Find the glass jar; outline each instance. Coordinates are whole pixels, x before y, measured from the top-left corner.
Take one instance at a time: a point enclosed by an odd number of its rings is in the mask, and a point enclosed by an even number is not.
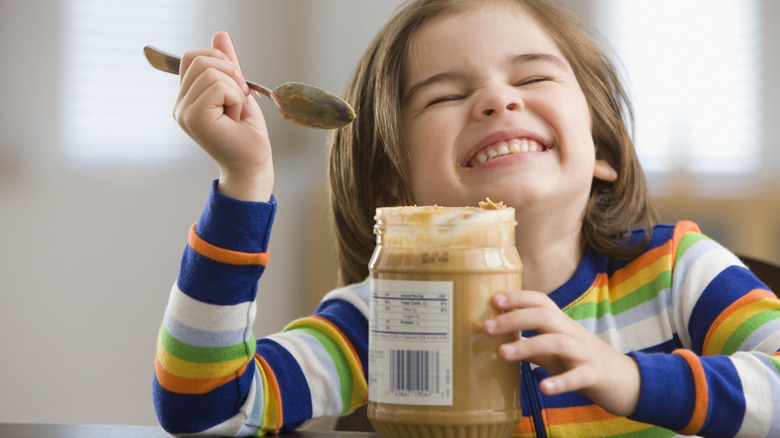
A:
[[[369,394],[368,417],[381,438],[450,437],[509,437],[519,422],[520,363],[504,361],[498,354],[500,345],[517,339],[516,334],[489,337],[482,329],[482,322],[498,313],[490,300],[495,293],[521,289],[521,264],[514,240],[515,217],[513,208],[396,207],[377,209],[375,231],[377,245],[370,262],[369,326]]]

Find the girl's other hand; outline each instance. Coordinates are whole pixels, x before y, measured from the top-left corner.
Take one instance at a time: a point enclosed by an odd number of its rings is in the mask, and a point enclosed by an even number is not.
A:
[[[567,315],[544,293],[531,291],[515,291],[495,295],[493,299],[494,306],[505,313],[485,321],[483,327],[487,334],[496,335],[534,329],[538,335],[502,345],[499,354],[507,361],[529,361],[548,371],[552,376],[540,382],[541,391],[549,396],[570,391],[577,391],[590,398],[607,411],[616,415],[625,416],[633,414],[638,402],[640,379],[638,367],[632,358],[619,352],[590,332]]]
[[[180,88],[173,112],[174,117],[185,132],[192,138],[214,159],[220,170],[219,191],[228,196],[245,201],[269,201],[272,192],[274,177],[270,143],[265,120],[257,102],[251,94],[243,76],[235,49],[229,35],[225,32],[219,32],[213,37],[212,48],[190,51],[183,54],[180,69]]]

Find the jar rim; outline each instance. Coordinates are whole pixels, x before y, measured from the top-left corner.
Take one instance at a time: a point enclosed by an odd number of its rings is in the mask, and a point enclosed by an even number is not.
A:
[[[470,224],[474,225],[504,223],[515,220],[515,209],[511,207],[506,207],[495,209],[484,209],[480,207],[446,207],[434,205],[430,206],[410,206],[380,207],[376,209],[375,222],[390,222],[394,224],[409,224],[441,226],[463,225]]]

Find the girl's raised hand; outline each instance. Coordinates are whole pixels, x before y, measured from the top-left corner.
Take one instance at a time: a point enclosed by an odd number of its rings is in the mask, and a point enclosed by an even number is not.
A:
[[[215,160],[220,170],[219,191],[228,196],[245,201],[269,201],[273,188],[274,177],[270,143],[265,120],[261,111],[245,82],[232,41],[226,32],[219,32],[214,36],[211,49],[204,49],[187,52],[182,56],[180,71],[180,88],[173,112],[174,117],[185,132],[192,138]]]
[[[552,376],[540,382],[541,391],[549,396],[570,391],[577,391],[590,398],[604,409],[616,415],[625,416],[633,414],[638,402],[640,379],[638,367],[632,358],[619,352],[590,332],[567,315],[544,293],[531,291],[515,291],[495,295],[493,299],[494,306],[505,313],[485,321],[483,327],[486,333],[494,335],[535,329],[538,335],[502,345],[499,353],[505,360],[531,362],[547,370]]]

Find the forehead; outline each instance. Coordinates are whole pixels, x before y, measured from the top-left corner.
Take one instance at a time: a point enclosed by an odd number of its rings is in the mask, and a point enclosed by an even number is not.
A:
[[[517,2],[502,0],[497,1],[476,2],[479,6],[466,6],[455,12],[431,19],[417,30],[411,40],[404,69],[404,79],[410,79],[415,76],[431,74],[435,70],[444,66],[457,67],[457,63],[464,64],[483,62],[487,57],[513,57],[519,54],[540,52],[551,53],[563,59],[559,49],[546,30]]]

